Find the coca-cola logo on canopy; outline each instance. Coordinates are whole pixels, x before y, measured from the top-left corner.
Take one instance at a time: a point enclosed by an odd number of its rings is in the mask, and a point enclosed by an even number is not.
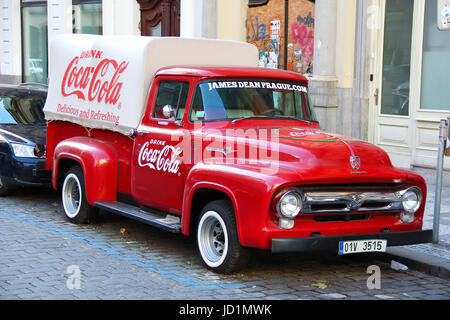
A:
[[[84,51],[80,56],[73,57],[66,69],[61,85],[62,96],[66,97],[74,95],[79,99],[114,105],[118,102],[123,84],[120,80],[121,75],[126,69],[129,63],[125,61],[119,62],[116,60],[102,57],[103,52],[98,50]],[[99,61],[96,66],[91,65],[94,59]]]

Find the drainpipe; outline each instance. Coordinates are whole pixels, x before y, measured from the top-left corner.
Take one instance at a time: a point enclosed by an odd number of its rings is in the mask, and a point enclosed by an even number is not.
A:
[[[438,151],[438,155],[436,173],[436,182],[435,201],[434,208],[433,231],[433,243],[436,244],[439,242],[439,234],[440,212],[442,187],[444,154],[446,147],[447,139],[449,136],[449,127],[450,116],[447,120],[443,119],[440,121],[439,134]]]

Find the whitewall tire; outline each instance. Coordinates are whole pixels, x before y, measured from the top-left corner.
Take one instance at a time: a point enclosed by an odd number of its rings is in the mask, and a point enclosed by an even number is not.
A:
[[[74,166],[66,173],[62,188],[62,202],[64,211],[67,218],[74,223],[86,223],[92,221],[98,210],[94,207],[90,206],[87,201],[85,183],[83,171],[80,166]]]
[[[236,222],[233,205],[230,201],[221,200],[211,202],[204,207],[198,221],[197,228],[197,245],[201,258],[208,269],[218,273],[232,273],[242,268],[247,262],[248,256],[247,249],[241,246],[237,231]]]

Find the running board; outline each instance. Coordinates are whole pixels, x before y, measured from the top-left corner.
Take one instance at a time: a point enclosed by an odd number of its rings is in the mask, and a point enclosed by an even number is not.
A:
[[[95,207],[102,209],[139,221],[158,228],[174,233],[181,233],[181,224],[179,216],[172,215],[162,211],[149,209],[150,211],[143,210],[139,207],[116,201],[96,201],[94,204]]]

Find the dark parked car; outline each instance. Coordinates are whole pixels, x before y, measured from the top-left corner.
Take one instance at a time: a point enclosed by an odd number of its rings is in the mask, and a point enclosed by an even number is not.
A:
[[[43,110],[48,89],[44,86],[28,84],[21,85],[0,85],[0,196],[6,195],[10,191],[22,187],[45,187],[50,186],[51,178],[51,172],[45,170],[45,154],[46,132],[47,128]]]

